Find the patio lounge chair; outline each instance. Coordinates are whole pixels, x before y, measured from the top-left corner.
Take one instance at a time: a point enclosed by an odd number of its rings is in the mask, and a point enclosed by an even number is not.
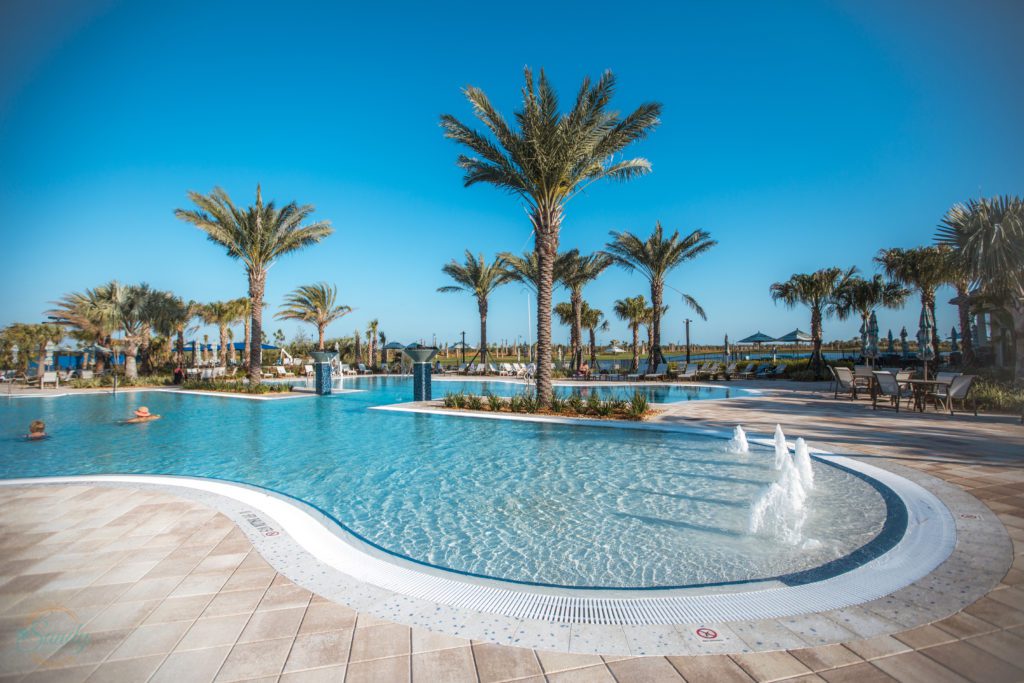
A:
[[[937,385],[936,390],[928,393],[928,397],[934,399],[937,408],[941,406],[949,411],[950,415],[954,415],[954,401],[959,400],[964,410],[967,410],[966,402],[972,390],[975,375],[957,375],[949,385]],[[977,416],[977,399],[972,397],[974,415]]]
[[[872,397],[872,405],[873,409],[877,409],[878,402],[880,397],[889,397],[889,407],[893,407],[898,412],[901,399],[906,398],[909,402],[913,396],[912,390],[908,387],[901,387],[892,373],[883,371],[874,371],[873,375],[877,384],[877,388]]]
[[[644,375],[644,379],[657,379],[664,378],[667,372],[667,363],[659,363],[654,372],[648,373]]]
[[[855,365],[853,372],[855,381],[858,387],[862,387],[866,389],[870,389],[873,379],[873,369],[867,365]]]
[[[373,372],[362,363],[358,363],[357,366],[359,374],[370,374]]]
[[[720,373],[721,369],[719,364],[715,362],[710,362],[705,364],[697,374],[698,378],[712,380]]]
[[[45,371],[42,375],[40,382],[40,386],[41,390],[46,384],[52,384],[55,388],[59,387],[59,382],[58,375],[56,371]]]
[[[291,371],[286,370],[284,366],[279,365],[274,368],[275,373],[276,373],[275,377],[293,377],[295,373],[289,372]]]
[[[311,377],[315,374],[313,366],[310,364],[304,364],[304,372],[306,377]]]
[[[677,379],[690,379],[688,380],[696,379],[699,369],[697,363],[689,363],[684,370],[677,373]]]
[[[769,364],[765,364],[760,366],[757,372],[754,376],[754,378],[759,379],[764,379],[769,377],[772,372],[772,366]]]
[[[743,370],[739,370],[735,373],[738,378],[743,379],[749,379],[754,377],[758,369],[758,364],[754,363],[748,363]]]
[[[770,372],[766,373],[765,377],[768,379],[774,379],[782,377],[786,373],[788,366],[784,364],[779,364],[773,368]]]
[[[737,375],[737,363],[733,362],[733,363],[728,364],[726,368],[723,373],[726,378],[730,378]]]
[[[836,380],[834,398],[838,398],[839,393],[849,393],[851,399],[857,399],[857,388],[854,375],[850,368],[839,366],[834,368],[829,366],[834,374]]]

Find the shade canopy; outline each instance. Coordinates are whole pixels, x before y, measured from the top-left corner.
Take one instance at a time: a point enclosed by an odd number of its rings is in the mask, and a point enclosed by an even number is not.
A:
[[[206,344],[196,341],[185,343],[183,350],[193,351],[194,350],[200,350],[204,348],[211,350],[220,350],[220,344],[210,343]],[[244,350],[244,342],[234,342],[229,345],[236,351],[240,351]],[[262,350],[278,350],[279,347],[265,343],[260,345]]]
[[[469,349],[474,348],[468,344],[464,343],[460,341],[452,344],[450,348],[457,349],[463,349],[461,348]]]
[[[402,350],[406,346],[396,341],[392,341],[387,344],[382,348],[385,350]]]
[[[774,338],[759,331],[754,334],[740,340],[736,343],[747,344],[756,344],[776,341],[776,339]]]
[[[617,346],[611,346],[606,350],[610,353],[623,353],[625,350]]]
[[[812,336],[798,328],[789,333],[774,340],[774,341],[790,343],[805,342],[812,342]]]

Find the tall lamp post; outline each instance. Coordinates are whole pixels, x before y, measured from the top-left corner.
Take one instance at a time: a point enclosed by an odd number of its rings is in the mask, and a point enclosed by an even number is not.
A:
[[[462,330],[461,335],[461,345],[462,359],[462,363],[464,366],[466,361],[465,354],[466,347],[465,338],[466,332]]]
[[[690,323],[693,321],[687,317],[684,322],[685,322],[685,331],[686,353],[686,363],[689,364],[690,362],[691,349],[690,344]]]

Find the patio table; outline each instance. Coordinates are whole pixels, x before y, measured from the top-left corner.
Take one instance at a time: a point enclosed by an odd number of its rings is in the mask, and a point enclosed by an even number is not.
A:
[[[924,379],[911,379],[906,381],[912,388],[914,392],[914,408],[920,412],[925,412],[927,394],[936,388],[940,385],[950,385],[949,381],[933,379],[926,380]]]

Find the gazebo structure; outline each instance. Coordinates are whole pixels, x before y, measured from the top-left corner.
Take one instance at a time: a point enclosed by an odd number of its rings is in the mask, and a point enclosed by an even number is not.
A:
[[[776,342],[775,338],[758,331],[756,333],[738,341],[737,344],[753,344],[760,350],[762,344],[767,343]]]

